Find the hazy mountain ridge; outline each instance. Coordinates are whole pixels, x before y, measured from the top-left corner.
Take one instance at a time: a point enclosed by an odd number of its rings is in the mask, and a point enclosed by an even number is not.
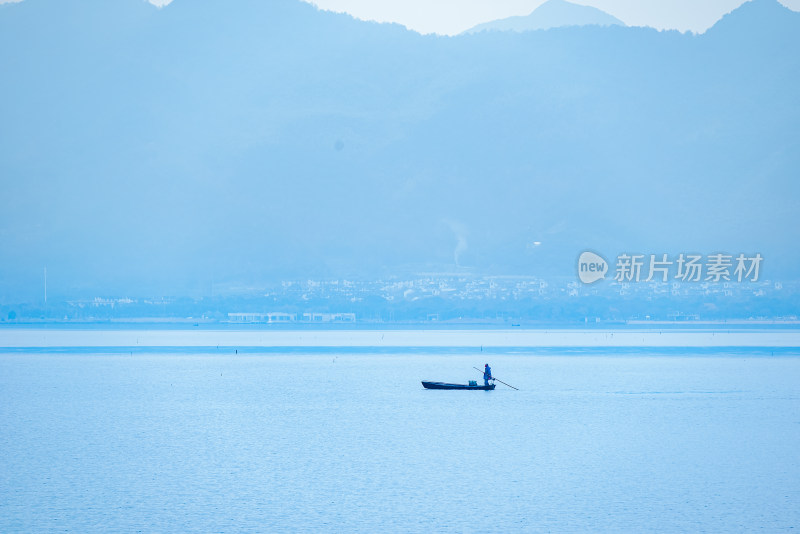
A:
[[[598,25],[602,26],[615,25],[625,26],[624,22],[597,8],[575,4],[564,0],[548,0],[528,15],[508,17],[479,24],[462,33],[467,34],[485,31],[511,31],[518,32],[536,30],[544,30],[552,28],[574,26]]]
[[[367,23],[292,1],[176,1],[161,10],[137,0],[29,0],[0,7],[0,68],[11,82],[0,85],[0,170],[3,185],[0,244],[6,253],[0,272],[1,294],[28,294],[47,264],[54,289],[77,293],[126,286],[127,293],[196,291],[222,279],[389,272],[414,264],[540,275],[570,273],[577,253],[586,247],[606,252],[763,252],[780,275],[799,278],[796,228],[799,106],[794,93],[798,76],[799,15],[769,0],[755,0],[729,15],[703,36],[618,27],[563,28],[520,34],[494,32],[450,38],[417,35],[396,25]]]

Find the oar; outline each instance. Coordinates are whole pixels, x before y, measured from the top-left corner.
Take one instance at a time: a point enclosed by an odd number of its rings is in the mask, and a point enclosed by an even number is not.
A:
[[[501,383],[509,387],[518,391],[520,390],[518,389],[513,386],[493,377],[491,379]],[[473,368],[482,373],[484,373],[484,371],[482,371],[479,369],[475,367],[473,367]]]

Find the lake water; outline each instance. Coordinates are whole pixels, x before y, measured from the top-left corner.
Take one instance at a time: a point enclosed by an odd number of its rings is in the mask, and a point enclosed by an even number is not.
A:
[[[501,353],[418,351],[213,352],[198,353],[187,350],[165,352],[19,351],[0,354],[0,532],[268,532],[272,531],[603,532],[780,532],[800,529],[800,355],[795,351],[675,352],[628,351],[620,356],[596,350]],[[461,382],[481,377],[473,368],[488,361],[499,378],[521,389],[517,392],[499,384],[495,391],[428,391],[421,388],[420,379]]]

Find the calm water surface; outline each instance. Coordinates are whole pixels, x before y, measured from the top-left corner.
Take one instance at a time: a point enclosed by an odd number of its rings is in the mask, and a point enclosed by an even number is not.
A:
[[[516,392],[501,385],[493,392],[423,390],[421,379],[462,382],[481,378],[471,367],[486,364],[486,355],[426,354],[96,354],[70,353],[17,353],[0,355],[0,532],[171,531],[226,532],[379,530],[464,532],[687,531],[775,532],[800,530],[800,356],[707,354],[672,356],[646,354],[494,355],[488,359],[498,377],[522,389]]]

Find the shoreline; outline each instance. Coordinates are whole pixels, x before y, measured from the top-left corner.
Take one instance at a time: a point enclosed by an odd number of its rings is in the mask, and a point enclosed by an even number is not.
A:
[[[346,330],[340,329],[277,330],[207,329],[84,329],[2,328],[0,332],[0,349],[95,348],[190,348],[213,347],[286,348],[442,348],[506,349],[571,348],[670,348],[749,348],[800,348],[800,330],[774,329],[709,329],[705,330],[611,329],[415,329]]]

